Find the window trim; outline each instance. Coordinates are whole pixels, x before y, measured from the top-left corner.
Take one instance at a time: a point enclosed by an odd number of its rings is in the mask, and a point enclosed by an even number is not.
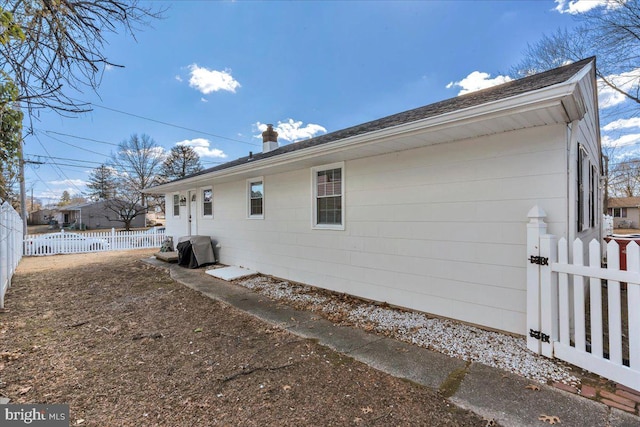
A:
[[[312,200],[311,221],[312,229],[323,230],[332,230],[345,231],[345,215],[346,211],[345,194],[345,162],[338,162],[329,164],[312,167],[310,171],[311,175],[311,192]],[[322,224],[318,223],[318,215],[317,210],[318,206],[317,185],[317,180],[318,172],[321,172],[335,169],[341,169],[341,220],[340,224]]]
[[[247,211],[247,219],[264,219],[265,209],[265,181],[263,176],[251,178],[246,180],[246,189]],[[258,182],[262,184],[262,214],[251,214],[251,185]]]
[[[214,203],[213,199],[214,199],[213,186],[208,186],[206,187],[201,187],[199,194],[201,198],[200,208],[199,211],[201,218],[206,219],[213,219],[214,215]],[[205,204],[205,200],[204,191],[211,191],[211,199],[209,203],[211,204],[211,214],[204,214],[205,208],[204,210]]]

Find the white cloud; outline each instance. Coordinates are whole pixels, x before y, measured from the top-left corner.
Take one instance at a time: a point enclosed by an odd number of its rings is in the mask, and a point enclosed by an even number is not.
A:
[[[220,71],[214,70],[210,70],[204,67],[200,67],[196,64],[192,64],[188,66],[190,73],[189,86],[199,91],[205,95],[222,90],[235,93],[236,89],[240,87],[240,83],[233,78],[231,74],[231,70]]]
[[[202,97],[201,96],[200,101],[204,103],[208,103],[209,102],[206,98]]]
[[[105,71],[110,71],[114,69],[114,66],[110,64],[106,64],[105,67]]]
[[[627,97],[603,83],[604,82],[599,78],[598,84],[599,108],[609,108],[620,104],[626,101]],[[607,80],[613,83],[617,87],[625,91],[631,92],[634,87],[640,85],[640,67],[633,70],[616,75],[611,75],[607,76]]]
[[[508,76],[502,76],[500,75],[492,79],[490,78],[490,74],[478,71],[474,71],[463,79],[457,82],[451,82],[445,87],[448,89],[458,85],[461,89],[457,95],[462,95],[468,93],[487,88],[508,82],[514,80]]]
[[[321,125],[309,123],[303,126],[303,122],[294,120],[290,118],[283,122],[279,121],[277,125],[274,129],[278,134],[278,139],[281,139],[292,142],[312,138],[318,134],[327,132],[327,130]],[[260,122],[254,123],[259,132],[263,132],[267,129],[267,125]],[[254,137],[259,138],[262,136],[260,135],[254,135]]]
[[[82,186],[86,184],[87,182],[83,180],[79,179],[66,179],[68,180],[52,181],[48,181],[48,184],[55,185],[59,185],[78,186]],[[77,188],[76,190],[75,188],[75,192],[78,192]]]
[[[177,75],[173,78],[179,82],[182,82],[183,80],[181,76],[179,75]]]
[[[609,9],[617,7],[617,3],[613,1],[609,0],[554,0],[557,4],[555,10],[561,13],[577,14],[587,12],[598,7],[605,6]]]
[[[640,142],[640,134],[626,134],[614,139],[607,135],[603,136],[601,141],[603,146],[608,147],[621,147],[635,144]]]
[[[192,147],[197,154],[201,157],[226,158],[228,156],[222,150],[215,148],[210,148],[210,141],[204,138],[197,138],[190,140],[184,140],[176,143],[176,145],[181,145],[188,146]]]
[[[635,117],[628,119],[620,119],[613,121],[602,127],[602,130],[607,131],[612,131],[625,129],[636,128],[640,127],[640,118]]]

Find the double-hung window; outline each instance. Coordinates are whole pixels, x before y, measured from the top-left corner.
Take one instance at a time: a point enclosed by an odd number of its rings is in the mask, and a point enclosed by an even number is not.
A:
[[[206,218],[213,218],[213,192],[212,188],[202,189],[202,216]]]
[[[264,219],[264,182],[261,177],[248,180],[247,182],[248,204],[248,217],[256,219]]]
[[[180,197],[178,194],[174,194],[173,197],[173,215],[174,217],[178,217],[180,214]]]
[[[344,230],[344,163],[339,163],[312,168],[313,198],[313,228]]]

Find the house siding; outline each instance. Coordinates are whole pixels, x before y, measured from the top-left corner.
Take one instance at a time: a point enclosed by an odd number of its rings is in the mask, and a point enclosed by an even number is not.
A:
[[[213,218],[199,218],[197,233],[211,236],[221,244],[220,261],[225,264],[242,266],[287,279],[502,330],[522,334],[526,333],[526,214],[537,203],[548,213],[550,233],[567,237],[567,133],[564,124],[516,131],[348,161],[344,163],[346,217],[344,230],[312,230],[312,194],[310,168],[264,176],[265,204],[264,219],[247,219],[247,193],[245,179],[219,184],[211,182],[214,195]],[[181,218],[171,216],[171,192],[167,197],[167,231],[175,238],[187,234],[186,207],[181,207]]]

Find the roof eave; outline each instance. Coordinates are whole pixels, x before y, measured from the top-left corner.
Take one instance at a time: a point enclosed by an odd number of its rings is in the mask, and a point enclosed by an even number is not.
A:
[[[567,81],[518,95],[410,122],[303,149],[263,159],[251,161],[244,164],[192,177],[146,189],[143,193],[154,194],[162,194],[196,186],[200,183],[250,172],[259,175],[268,169],[289,163],[295,163],[303,159],[338,151],[357,148],[362,145],[372,144],[402,135],[464,125],[478,120],[547,107],[562,105],[565,114],[556,118],[557,123],[567,123],[583,118],[586,112],[585,94],[580,90],[577,75]],[[588,64],[579,74],[589,70],[592,64]]]

